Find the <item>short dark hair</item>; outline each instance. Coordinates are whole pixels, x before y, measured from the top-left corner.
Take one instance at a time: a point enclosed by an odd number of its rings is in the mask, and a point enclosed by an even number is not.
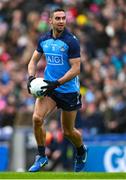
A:
[[[52,17],[55,12],[59,12],[60,11],[65,12],[65,10],[61,8],[56,8],[58,9],[54,9],[54,10],[50,12],[50,17]]]

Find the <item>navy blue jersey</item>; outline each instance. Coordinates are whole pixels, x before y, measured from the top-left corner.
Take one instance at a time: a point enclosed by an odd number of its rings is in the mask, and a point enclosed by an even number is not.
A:
[[[70,62],[69,64],[69,59],[73,58],[77,58],[80,57],[80,48],[79,43],[75,36],[72,34],[71,34],[66,28],[59,38],[54,38],[52,35],[52,31],[47,32],[44,36],[40,37],[38,44],[37,51],[44,54],[47,64],[44,73],[44,79],[52,81],[58,80],[60,78],[65,75],[65,74],[71,67]],[[78,92],[80,87],[79,82],[78,76],[74,77],[74,78],[60,86],[61,87],[56,88],[56,91],[63,93]]]

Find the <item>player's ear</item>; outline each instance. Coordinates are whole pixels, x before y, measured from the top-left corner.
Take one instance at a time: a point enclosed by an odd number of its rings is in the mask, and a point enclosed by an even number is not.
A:
[[[49,18],[49,24],[52,25],[52,18]]]

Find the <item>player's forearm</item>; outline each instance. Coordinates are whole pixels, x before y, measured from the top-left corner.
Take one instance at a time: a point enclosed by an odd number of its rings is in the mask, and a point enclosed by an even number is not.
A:
[[[31,76],[35,76],[36,72],[36,65],[33,61],[30,61],[29,65],[28,63],[28,75]]]
[[[28,65],[28,72],[29,76],[35,76],[36,72],[36,70],[37,64],[41,56],[42,55],[35,50],[30,61]]]
[[[68,81],[72,79],[76,76],[80,74],[80,67],[72,67],[63,77],[58,80],[60,83],[61,84],[63,84]]]

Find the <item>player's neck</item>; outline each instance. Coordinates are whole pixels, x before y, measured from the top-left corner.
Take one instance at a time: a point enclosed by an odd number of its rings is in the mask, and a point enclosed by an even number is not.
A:
[[[54,38],[60,37],[63,32],[64,31],[59,32],[55,30],[54,31],[53,29],[52,34]]]

